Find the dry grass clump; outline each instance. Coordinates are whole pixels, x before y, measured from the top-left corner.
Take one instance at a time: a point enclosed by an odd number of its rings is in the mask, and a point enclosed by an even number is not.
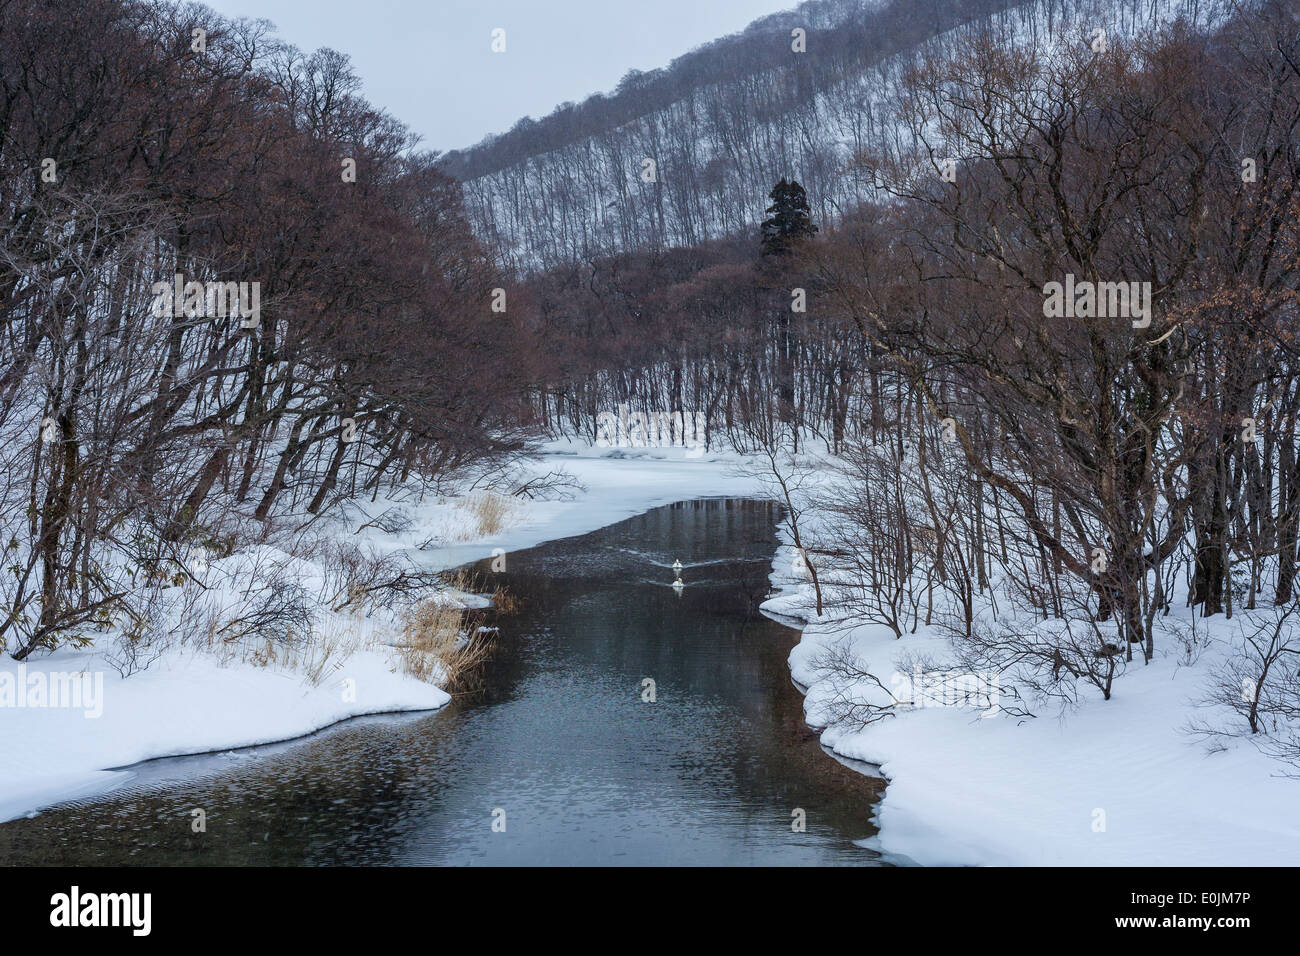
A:
[[[354,631],[332,628],[316,632],[315,640],[308,642],[300,649],[293,666],[303,672],[308,683],[312,686],[320,686],[325,680],[343,667],[346,660],[362,648],[364,642]]]
[[[488,536],[501,532],[512,510],[512,503],[509,498],[490,492],[482,492],[459,502],[459,507],[470,512],[474,517],[478,536]]]
[[[487,659],[492,649],[491,634],[482,632],[467,634],[463,628],[465,613],[463,609],[434,597],[409,608],[402,616],[402,641],[396,645],[403,672],[421,680],[440,683],[446,690],[452,690],[462,685],[473,671]]]
[[[493,593],[491,599],[495,609],[499,614],[508,615],[518,613],[524,604],[519,597],[501,587]]]
[[[478,529],[482,535],[496,534],[503,529],[507,518],[512,510],[512,502],[506,497],[491,493],[485,493],[477,498],[471,509],[478,520]]]
[[[454,654],[463,637],[461,626],[463,615],[462,609],[435,599],[429,599],[414,605],[402,615],[402,640],[396,645],[404,672],[421,680],[440,680],[444,675],[443,661]]]
[[[254,641],[242,642],[233,658],[260,667],[275,667],[300,672],[309,686],[319,686],[334,673],[342,668],[346,660],[365,647],[365,640],[352,629],[330,625],[301,634],[287,632],[282,640],[264,636],[260,643]]]

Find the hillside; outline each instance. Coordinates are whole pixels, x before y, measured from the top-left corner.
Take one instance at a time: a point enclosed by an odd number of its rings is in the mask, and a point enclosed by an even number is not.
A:
[[[896,0],[880,4],[853,0],[812,0],[789,12],[761,18],[741,32],[694,49],[659,71],[629,73],[611,95],[595,94],[580,104],[564,103],[541,121],[523,117],[508,133],[442,158],[441,169],[464,182],[468,214],[480,239],[496,247],[507,265],[529,270],[640,247],[691,245],[749,230],[761,219],[770,185],[786,175],[805,184],[816,220],[831,220],[866,197],[867,189],[845,170],[851,156],[897,134],[889,106],[899,80],[920,56],[948,51],[973,30],[1037,41],[1066,23],[1078,23],[1081,44],[1097,26],[1115,34],[1135,32],[1179,16],[1200,24],[1219,7],[1196,0]],[[806,30],[805,52],[795,52],[792,30]]]

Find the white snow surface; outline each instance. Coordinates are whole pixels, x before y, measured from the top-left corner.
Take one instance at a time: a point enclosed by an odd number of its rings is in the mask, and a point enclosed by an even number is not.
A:
[[[1116,681],[1111,701],[1087,694],[1076,709],[1063,714],[1049,709],[1026,721],[969,707],[920,707],[862,728],[825,727],[821,741],[839,755],[876,765],[889,782],[877,812],[879,850],[902,861],[924,865],[1293,866],[1300,863],[1300,780],[1281,775],[1286,768],[1242,738],[1215,752],[1185,730],[1190,719],[1204,715],[1204,684],[1231,631],[1220,616],[1211,622],[1210,645],[1194,666],[1181,665],[1167,638],[1152,664],[1143,667],[1139,656]],[[824,647],[846,640],[857,658],[889,687],[907,671],[900,654],[929,655],[941,662],[951,650],[946,638],[923,626],[899,639],[881,624],[848,626],[815,613],[811,586],[790,573],[794,550],[787,544],[774,559],[772,579],[780,593],[761,607],[769,614],[808,621],[789,659],[793,678],[806,689],[805,714],[812,726],[827,724],[819,710],[827,692],[824,674],[812,663]]]
[[[131,772],[111,769],[154,758],[224,750],[295,738],[359,714],[437,709],[451,699],[441,688],[398,672],[385,647],[369,646],[348,655],[316,686],[294,668],[220,660],[202,651],[172,648],[148,668],[123,679],[106,661],[100,642],[81,650],[64,649],[20,663],[0,654],[0,680],[20,689],[39,675],[85,671],[88,682],[103,680],[96,707],[0,706],[0,821],[34,813],[53,803],[103,792],[130,780]],[[348,527],[339,533],[387,551],[400,551],[428,569],[441,569],[490,556],[497,547],[507,552],[595,530],[660,505],[690,498],[754,493],[753,482],[729,473],[735,458],[671,448],[606,449],[556,442],[532,469],[540,473],[561,467],[587,487],[571,500],[516,501],[509,525],[498,534],[416,551],[415,545],[431,537],[465,538],[466,516],[454,498],[402,504],[414,523],[398,536],[370,528],[357,535]],[[340,617],[335,625],[365,629],[372,625],[365,621]],[[344,694],[345,680],[351,680],[351,694]],[[357,507],[381,510],[367,502]],[[239,554],[226,561],[247,560]]]
[[[1094,694],[1064,716],[1049,712],[1027,720],[956,707],[919,708],[861,729],[824,727],[822,741],[839,755],[878,766],[889,782],[878,811],[880,849],[897,860],[932,865],[1295,865],[1300,861],[1300,781],[1280,775],[1284,767],[1242,739],[1214,752],[1184,730],[1199,708],[1208,672],[1230,629],[1217,623],[1205,655],[1191,667],[1180,663],[1168,640],[1150,667],[1135,661],[1117,681],[1110,702]],[[440,688],[398,673],[381,646],[356,652],[317,687],[287,668],[221,663],[200,652],[171,652],[147,670],[122,680],[94,646],[83,651],[63,650],[27,663],[27,673],[83,670],[103,676],[102,715],[88,719],[81,710],[0,707],[0,821],[32,813],[54,802],[101,792],[131,779],[120,767],[151,758],[234,748],[289,739],[362,714],[439,708],[450,698]],[[586,487],[571,500],[519,502],[500,534],[416,550],[429,537],[463,538],[466,519],[455,498],[402,503],[413,523],[398,535],[367,528],[355,537],[378,548],[402,552],[428,568],[443,568],[598,529],[660,505],[697,497],[760,495],[759,481],[737,474],[732,453],[692,457],[680,449],[604,449],[557,441],[534,470],[565,469]],[[825,685],[811,662],[823,647],[844,639],[882,680],[899,670],[900,653],[943,659],[950,648],[942,635],[924,627],[899,639],[875,625],[845,626],[811,611],[811,586],[791,573],[794,554],[785,529],[771,579],[780,592],[762,606],[770,614],[807,623],[789,659],[793,678],[808,690],[804,708],[811,725],[824,726]],[[345,702],[339,688],[344,677],[355,681],[355,700]],[[5,657],[0,674],[18,675],[18,664]],[[357,506],[377,514],[383,504]]]

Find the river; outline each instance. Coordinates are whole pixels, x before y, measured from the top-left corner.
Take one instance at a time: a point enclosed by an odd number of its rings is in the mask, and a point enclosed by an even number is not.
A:
[[[0,861],[6,864],[116,865],[697,864],[735,865],[878,864],[871,814],[884,783],[830,757],[804,722],[801,695],[791,682],[786,659],[799,634],[756,610],[766,594],[779,511],[769,503],[707,498],[663,507],[601,530],[507,555],[506,572],[493,575],[486,560],[473,569],[515,595],[520,610],[497,618],[496,651],[480,673],[479,688],[435,713],[359,718],[296,741],[232,752],[153,761],[134,766],[125,784],[97,798],[59,804],[35,816],[0,825]],[[681,560],[683,588],[673,589],[673,560]],[[206,832],[194,833],[195,809],[205,815]]]

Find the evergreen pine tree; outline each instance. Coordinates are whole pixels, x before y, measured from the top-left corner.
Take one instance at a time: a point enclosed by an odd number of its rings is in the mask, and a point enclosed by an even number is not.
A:
[[[805,189],[796,181],[789,181],[783,178],[768,195],[773,202],[766,210],[770,217],[761,223],[763,255],[788,255],[797,242],[815,235],[818,228],[812,223]]]

